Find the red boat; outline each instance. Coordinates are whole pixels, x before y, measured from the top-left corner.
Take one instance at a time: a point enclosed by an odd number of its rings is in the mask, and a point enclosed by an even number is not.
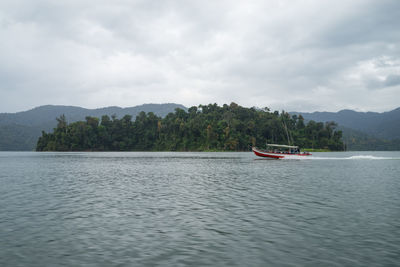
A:
[[[267,150],[262,150],[255,147],[252,147],[252,152],[253,150],[254,154],[260,157],[268,158],[273,159],[301,159],[312,154],[308,152],[301,152],[298,146],[279,145],[275,144],[267,144]]]

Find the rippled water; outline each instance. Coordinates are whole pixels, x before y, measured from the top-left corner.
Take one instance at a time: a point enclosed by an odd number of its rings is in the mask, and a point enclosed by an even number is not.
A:
[[[318,153],[304,160],[268,160],[257,158],[251,153],[70,153],[0,152],[0,266],[202,266],[206,265],[223,266],[398,266],[400,259],[400,152]]]

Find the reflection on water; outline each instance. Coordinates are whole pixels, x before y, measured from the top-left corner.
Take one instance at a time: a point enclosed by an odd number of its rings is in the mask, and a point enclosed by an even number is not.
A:
[[[250,153],[154,153],[148,152],[118,153],[18,153],[0,152],[0,266],[111,266],[160,265],[179,266],[194,265],[233,266],[334,266],[397,265],[400,245],[400,221],[400,205],[399,152],[331,153],[315,153],[310,160],[260,160]]]

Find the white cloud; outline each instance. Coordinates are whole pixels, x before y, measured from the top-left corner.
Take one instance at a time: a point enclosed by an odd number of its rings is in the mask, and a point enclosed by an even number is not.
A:
[[[45,104],[60,104],[77,105],[91,108],[111,105],[130,106],[152,102],[177,102],[187,106],[212,103],[229,103],[233,101],[246,106],[267,106],[277,109],[304,111],[323,110],[333,111],[345,108],[361,110],[386,111],[398,106],[400,63],[400,31],[397,26],[400,21],[400,4],[397,0],[371,1],[226,1],[87,1],[5,0],[0,3],[0,34],[2,38],[0,45],[0,112],[14,112]]]

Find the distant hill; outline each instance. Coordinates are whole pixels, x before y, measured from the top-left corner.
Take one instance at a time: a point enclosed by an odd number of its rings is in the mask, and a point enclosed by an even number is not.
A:
[[[146,104],[138,106],[123,108],[114,106],[96,109],[87,109],[79,107],[71,106],[48,105],[42,106],[26,111],[14,113],[0,113],[0,150],[17,151],[29,151],[34,150],[38,138],[41,134],[42,130],[49,132],[56,126],[56,118],[63,114],[65,115],[68,122],[73,122],[85,119],[86,116],[100,117],[104,115],[115,115],[120,118],[127,114],[135,118],[141,111],[148,112],[152,112],[158,116],[165,117],[169,112],[174,112],[176,108],[187,110],[187,108],[179,104],[167,103],[169,104]]]
[[[148,112],[152,112],[159,116],[164,117],[177,108],[188,109],[182,105],[169,103],[171,104],[146,104],[127,108],[115,107],[108,107],[96,109],[88,109],[72,106],[66,106],[50,105],[42,106],[26,111],[14,113],[0,113],[0,150],[29,151],[34,150],[38,138],[41,134],[42,130],[49,132],[53,130],[56,126],[56,117],[64,114],[69,123],[85,119],[86,116],[100,117],[104,115],[116,115],[119,119],[128,114],[135,118],[141,111]],[[293,115],[300,114],[307,120],[313,120],[319,122],[336,121],[339,125],[339,129],[343,131],[343,138],[349,150],[400,150],[400,108],[387,112],[380,113],[372,112],[358,112],[350,110],[342,110],[338,112],[315,112],[311,113],[289,112]]]
[[[337,122],[340,126],[353,129],[364,133],[376,138],[389,140],[400,139],[400,107],[391,111],[382,113],[370,112],[358,112],[350,110],[342,110],[338,112],[317,112],[309,113],[291,112],[291,114],[300,114],[307,120],[312,120],[322,122],[333,121]]]
[[[306,121],[312,120],[320,122],[335,121],[339,125],[338,129],[343,131],[343,138],[348,150],[400,150],[400,107],[391,111],[382,113],[370,112],[358,112],[350,110],[342,110],[338,112],[316,112],[310,113],[290,112],[290,114],[302,115]]]
[[[360,131],[345,127],[339,125],[338,130],[342,130],[343,134],[343,140],[348,150],[357,151],[367,151],[365,150],[372,151],[400,151],[400,139],[393,139],[389,140],[375,137]]]

